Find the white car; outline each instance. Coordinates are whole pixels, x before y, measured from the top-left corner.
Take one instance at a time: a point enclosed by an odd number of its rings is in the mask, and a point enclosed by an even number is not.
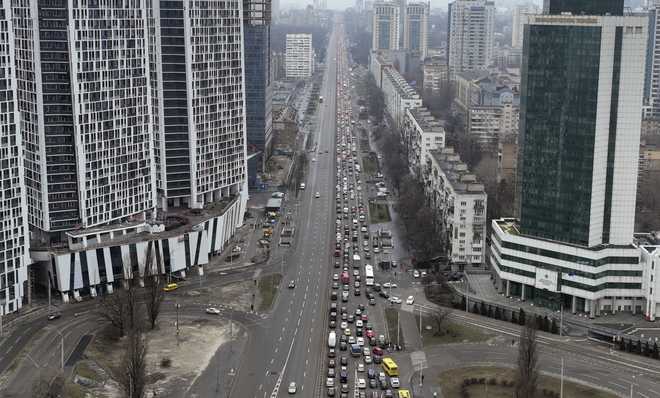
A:
[[[334,387],[334,380],[335,382],[334,378],[327,378],[326,381],[326,387]]]
[[[367,365],[372,364],[373,361],[371,356],[369,355],[368,355],[364,357],[364,363]]]
[[[359,378],[358,381],[358,388],[361,389],[365,389],[366,387],[366,382],[364,378]]]
[[[414,303],[414,298],[413,296],[409,296],[406,300],[406,304],[411,305],[415,304]]]
[[[389,298],[390,303],[395,304],[401,304],[402,302],[403,301],[399,298],[395,296],[393,296]]]
[[[415,270],[413,272],[413,277],[415,278],[419,278],[420,274],[419,271]]]
[[[355,324],[357,328],[362,327],[363,327],[363,321],[361,319],[357,319]]]
[[[291,382],[289,385],[288,389],[288,393],[291,394],[295,394],[297,391],[297,387],[295,382]]]
[[[315,194],[315,198],[320,198],[320,192],[316,192]]]
[[[363,337],[357,337],[356,343],[358,343],[356,344],[362,347],[365,345],[365,342]]]
[[[400,382],[398,377],[391,377],[390,380],[391,387],[395,388],[399,388],[400,386]]]
[[[365,367],[363,363],[358,363],[357,366],[357,371],[359,372],[363,372],[365,371]]]
[[[220,310],[214,307],[210,307],[206,309],[206,313],[209,314],[218,315],[220,314]]]
[[[340,327],[343,331],[344,330],[348,328],[348,323],[346,321],[342,321],[340,325]]]
[[[427,276],[427,272],[426,271],[422,271],[420,275],[421,277],[425,277]]]
[[[386,282],[381,285],[385,288],[397,288],[397,284],[395,283]]]

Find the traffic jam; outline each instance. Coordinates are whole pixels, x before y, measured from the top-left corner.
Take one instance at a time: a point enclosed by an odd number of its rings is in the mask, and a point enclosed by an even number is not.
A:
[[[341,46],[338,54],[337,100],[336,191],[336,233],[334,250],[332,254],[335,271],[332,276],[328,320],[327,359],[325,386],[328,397],[390,398],[407,398],[412,396],[410,391],[402,387],[397,363],[387,354],[395,348],[386,336],[382,305],[388,306],[402,303],[399,298],[389,296],[396,284],[387,282],[382,285],[375,282],[372,254],[381,253],[385,248],[381,246],[380,232],[376,232],[373,237],[369,228],[368,197],[359,158],[358,138],[355,133],[350,88],[353,83],[347,61],[345,47]]]

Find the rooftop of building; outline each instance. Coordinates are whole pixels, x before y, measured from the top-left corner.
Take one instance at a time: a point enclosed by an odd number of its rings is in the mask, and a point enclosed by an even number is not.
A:
[[[428,109],[424,107],[418,107],[414,108],[410,108],[407,110],[419,126],[424,132],[431,133],[445,133],[444,127],[442,123],[432,115]]]
[[[456,153],[452,147],[446,147],[439,150],[428,151],[442,171],[453,188],[454,192],[462,194],[474,194],[485,195],[485,188],[483,184],[479,182],[476,175],[470,171],[467,165],[461,161],[460,156]]]
[[[459,79],[460,79],[468,81],[477,81],[483,78],[488,76],[489,72],[485,70],[473,70],[469,71],[464,71],[456,74],[458,80]]]
[[[641,244],[635,239],[628,245],[618,245],[602,244],[591,247],[588,247],[570,243],[552,240],[535,236],[526,235],[521,232],[520,227],[519,220],[514,218],[501,218],[499,219],[493,219],[493,222],[505,233],[509,235],[520,236],[541,241],[558,244],[581,249],[596,251],[607,249],[632,249]]]
[[[399,93],[403,99],[419,99],[419,95],[415,89],[411,87],[409,83],[405,80],[397,70],[393,68],[386,68],[384,71],[384,75],[389,78],[392,83],[394,87]]]
[[[111,246],[118,246],[152,240],[165,239],[181,235],[192,231],[198,225],[210,219],[220,216],[239,199],[240,195],[233,195],[207,205],[203,209],[171,208],[166,212],[159,212],[154,220],[140,220],[117,223],[72,231],[66,233],[69,237],[77,241],[96,234],[103,236],[112,232],[117,233],[112,239],[108,237],[100,242],[88,243],[84,249],[71,249],[68,243],[54,244],[50,242],[43,242],[36,240],[31,241],[31,251],[46,251],[56,253],[63,253],[94,249]],[[163,232],[151,232],[160,228]]]

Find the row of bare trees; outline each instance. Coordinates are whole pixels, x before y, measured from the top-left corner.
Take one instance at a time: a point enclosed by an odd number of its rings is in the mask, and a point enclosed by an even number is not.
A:
[[[147,346],[144,332],[146,328],[155,329],[164,297],[164,279],[153,270],[153,258],[148,252],[145,282],[145,287],[139,287],[133,280],[126,280],[127,284],[125,289],[117,289],[114,293],[103,296],[99,302],[99,315],[106,320],[116,329],[124,344],[124,352],[117,376],[117,380],[122,387],[124,395],[128,398],[141,398],[145,396],[147,380],[146,364]]]

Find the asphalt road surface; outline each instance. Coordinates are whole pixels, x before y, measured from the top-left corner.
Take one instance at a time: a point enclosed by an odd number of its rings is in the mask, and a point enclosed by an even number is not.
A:
[[[320,92],[325,101],[320,105],[318,128],[314,138],[318,144],[318,153],[309,153],[309,168],[306,180],[306,189],[299,191],[297,201],[295,243],[286,256],[282,286],[269,318],[251,331],[231,393],[231,397],[269,397],[286,396],[289,382],[296,381],[300,396],[314,396],[312,391],[319,390],[320,378],[319,373],[323,366],[321,349],[325,343],[327,314],[326,310],[330,276],[329,260],[331,239],[334,223],[332,218],[334,157],[337,65],[332,61],[337,55],[338,32],[336,28],[331,35],[328,46],[326,68]],[[293,289],[285,288],[292,279],[297,286]],[[320,198],[314,198],[316,192],[320,193]]]

